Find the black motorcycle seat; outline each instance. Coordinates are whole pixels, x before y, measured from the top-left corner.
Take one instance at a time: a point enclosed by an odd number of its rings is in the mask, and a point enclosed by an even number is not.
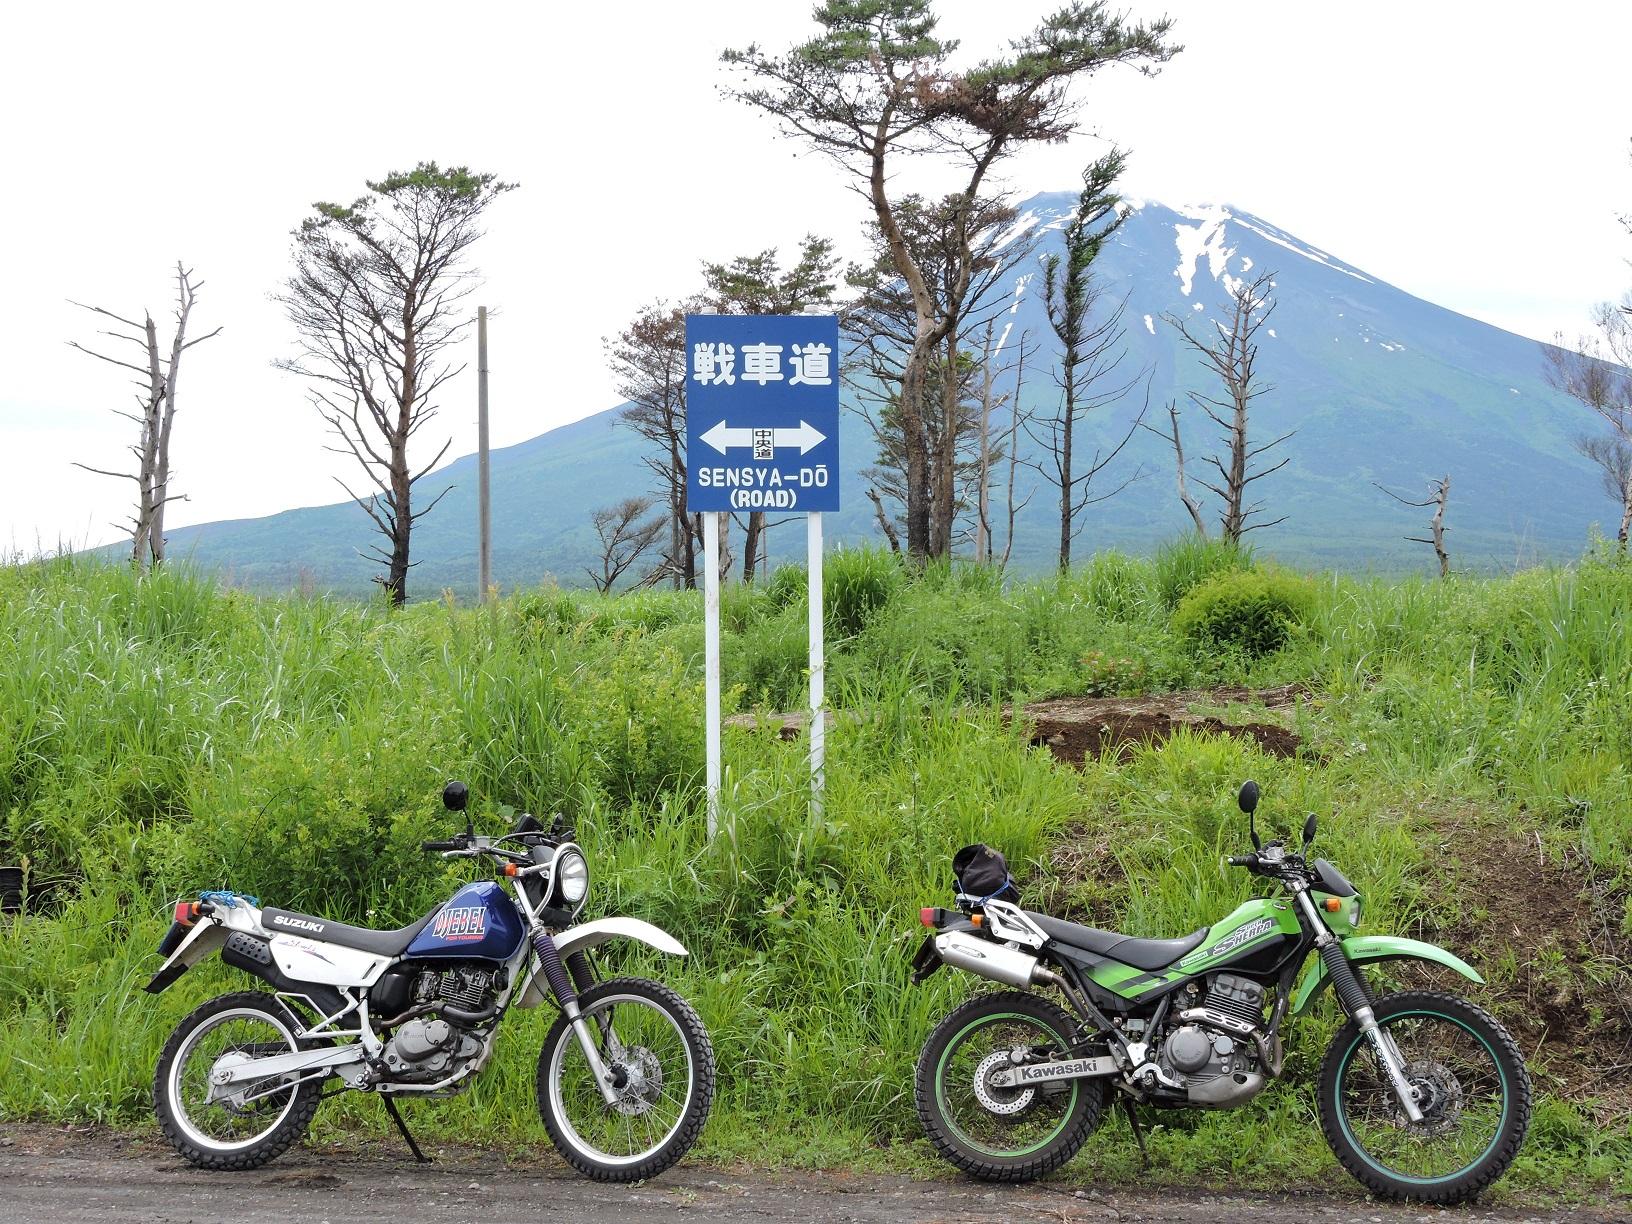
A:
[[[1211,927],[1204,927],[1186,936],[1172,939],[1142,939],[1089,927],[1027,911],[1028,915],[1051,939],[1147,971],[1164,968],[1201,945]]]
[[[332,943],[376,955],[396,957],[402,954],[413,940],[435,915],[435,909],[412,924],[398,929],[385,931],[356,927],[309,915],[268,907],[262,911],[262,925],[271,932]]]

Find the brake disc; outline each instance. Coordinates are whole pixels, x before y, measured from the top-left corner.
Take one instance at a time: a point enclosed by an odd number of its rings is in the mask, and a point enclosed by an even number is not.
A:
[[[975,1069],[973,1086],[977,1101],[990,1113],[1001,1116],[1012,1116],[1025,1110],[1035,1098],[1036,1088],[1020,1088],[1006,1087],[990,1083],[991,1076],[998,1071],[1011,1069],[1015,1064],[1011,1050],[999,1050],[983,1059]]]
[[[661,1094],[664,1080],[660,1060],[645,1046],[624,1047],[615,1065],[624,1071],[627,1079],[610,1108],[627,1116],[637,1116],[650,1110]]]
[[[1452,1071],[1441,1063],[1424,1059],[1407,1064],[1404,1069],[1405,1078],[1423,1094],[1418,1106],[1424,1116],[1421,1122],[1411,1123],[1406,1120],[1403,1110],[1397,1111],[1397,1123],[1414,1134],[1426,1137],[1437,1137],[1452,1133],[1459,1129],[1463,1109],[1464,1093],[1460,1082]]]

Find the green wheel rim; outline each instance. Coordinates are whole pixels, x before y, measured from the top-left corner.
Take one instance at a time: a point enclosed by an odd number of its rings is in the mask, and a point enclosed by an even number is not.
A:
[[[1505,1069],[1490,1042],[1463,1020],[1429,1009],[1417,1009],[1389,1017],[1387,1024],[1413,1017],[1425,1017],[1449,1023],[1473,1038],[1487,1053],[1496,1072],[1501,1092],[1501,1110],[1489,1142],[1477,1156],[1452,1172],[1430,1177],[1418,1176],[1392,1168],[1379,1162],[1352,1131],[1343,1101],[1343,1088],[1349,1066],[1355,1052],[1365,1041],[1364,1033],[1358,1033],[1344,1054],[1336,1074],[1334,1106],[1340,1128],[1353,1149],[1368,1165],[1387,1177],[1412,1184],[1426,1186],[1443,1184],[1462,1176],[1488,1158],[1497,1145],[1506,1127],[1511,1109],[1511,1093]]]
[[[971,1137],[954,1119],[945,1094],[947,1063],[969,1033],[979,1028],[1005,1021],[1020,1022],[1047,1033],[1052,1041],[1063,1048],[1065,1040],[1037,1017],[1014,1012],[1003,1012],[980,1017],[966,1025],[945,1046],[936,1068],[935,1095],[941,1116],[959,1140],[976,1150],[998,1159],[1017,1159],[1032,1155],[1054,1142],[1065,1130],[1076,1109],[1080,1089],[1077,1082],[1068,1080],[1069,1094],[1058,1122],[1048,1134],[1020,1149],[996,1149]]]

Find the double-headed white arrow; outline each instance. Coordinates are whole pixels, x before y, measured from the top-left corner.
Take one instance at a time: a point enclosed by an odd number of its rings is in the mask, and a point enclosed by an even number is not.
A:
[[[702,441],[724,455],[729,448],[753,448],[754,429],[748,428],[728,428],[723,419],[700,436]],[[825,435],[802,419],[796,429],[780,428],[772,430],[772,445],[777,448],[797,446],[801,456],[827,439]]]

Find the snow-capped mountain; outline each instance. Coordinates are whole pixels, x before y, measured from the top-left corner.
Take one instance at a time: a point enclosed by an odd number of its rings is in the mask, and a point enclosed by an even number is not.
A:
[[[1298,564],[1395,570],[1427,565],[1430,555],[1401,537],[1420,534],[1426,515],[1388,500],[1372,482],[1412,494],[1447,472],[1452,479],[1448,521],[1454,564],[1485,569],[1580,553],[1592,524],[1616,522],[1616,510],[1570,439],[1593,425],[1589,414],[1545,385],[1539,344],[1423,301],[1248,212],[1228,206],[1174,207],[1139,201],[1095,264],[1104,308],[1123,302],[1127,369],[1148,372],[1151,422],[1165,425],[1165,403],[1210,383],[1165,317],[1224,318],[1232,286],[1265,270],[1273,272],[1275,311],[1260,339],[1259,370],[1274,388],[1254,403],[1254,432],[1264,439],[1297,430],[1273,455],[1291,457],[1287,466],[1254,486],[1270,516],[1287,520],[1252,537],[1260,550]],[[617,426],[614,408],[494,454],[495,575],[506,585],[534,583],[548,573],[572,585],[595,553],[589,510],[647,489],[636,438]],[[240,581],[282,588],[305,570],[320,584],[361,589],[373,568],[355,554],[369,536],[364,515],[346,504],[175,530],[171,549],[232,570]],[[1189,525],[1176,495],[1171,450],[1159,437],[1142,431],[1103,478],[1109,483],[1142,473],[1124,492],[1088,511],[1076,555],[1106,547],[1145,550]],[[998,326],[1010,351],[1022,335],[1043,345],[1022,394],[1027,407],[1046,412],[1059,395],[1045,368],[1053,354],[1037,260],[1058,246],[1076,196],[1064,192],[1036,195],[1022,204],[1014,232],[1038,235],[1037,255],[1014,274],[1008,306]],[[415,531],[415,594],[475,586],[475,463],[467,456],[425,479],[426,497],[452,483],[456,488]],[[864,424],[848,412],[841,430],[847,506],[829,519],[828,538],[853,543],[877,535],[859,471],[875,458]],[[1048,565],[1057,539],[1057,520],[1047,488],[1039,490],[1022,516],[1013,558],[1024,569]],[[1089,439],[1119,437],[1145,400],[1143,387],[1089,425]],[[1216,431],[1193,410],[1185,418],[1186,452],[1197,458],[1214,448]],[[772,540],[772,557],[802,555],[803,533],[784,527]]]

